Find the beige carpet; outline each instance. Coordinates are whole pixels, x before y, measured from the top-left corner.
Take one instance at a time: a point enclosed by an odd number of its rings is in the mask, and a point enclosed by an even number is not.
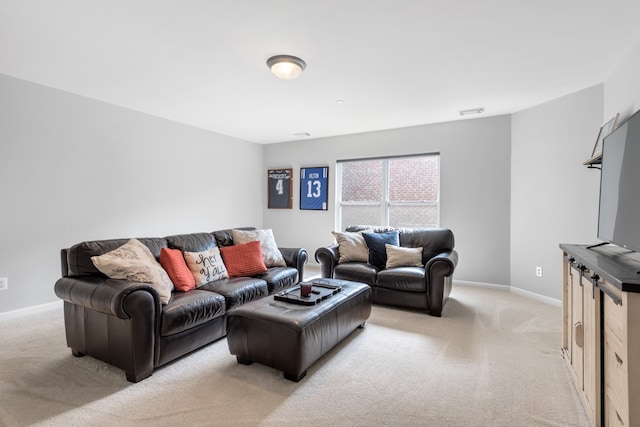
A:
[[[309,369],[307,376],[298,384],[285,380],[280,372],[258,364],[247,366],[237,364],[223,339],[155,372],[153,376],[137,384],[127,383],[123,372],[89,357],[74,358],[66,347],[61,309],[3,322],[0,331],[0,424],[4,426],[89,426],[439,426],[587,426],[587,421],[561,354],[561,309],[505,291],[456,286],[441,318],[399,309],[375,306],[366,327],[355,332]]]

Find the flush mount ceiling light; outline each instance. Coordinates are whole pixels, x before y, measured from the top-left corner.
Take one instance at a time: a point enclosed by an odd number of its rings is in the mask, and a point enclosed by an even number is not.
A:
[[[281,79],[288,80],[294,79],[298,77],[306,67],[305,61],[297,57],[289,55],[277,55],[267,59],[267,65],[273,74]]]
[[[484,112],[484,107],[478,107],[480,108],[476,108],[465,110],[460,110],[459,113],[462,116],[476,114],[480,114]]]

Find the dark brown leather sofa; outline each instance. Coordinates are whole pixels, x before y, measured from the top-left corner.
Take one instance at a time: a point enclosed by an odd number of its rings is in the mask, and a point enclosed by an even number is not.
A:
[[[431,229],[415,229],[357,225],[346,227],[346,232],[358,232],[367,231],[381,233],[395,230],[399,231],[399,246],[410,248],[422,247],[422,267],[406,267],[380,268],[365,262],[339,262],[340,256],[338,244],[316,249],[315,258],[320,265],[322,277],[340,279],[365,283],[372,287],[372,299],[374,303],[426,310],[430,315],[440,317],[444,306],[451,292],[453,274],[458,262],[458,255],[454,248],[454,236],[451,230],[443,228]]]
[[[279,248],[287,266],[269,268],[267,272],[253,277],[235,277],[219,280],[187,292],[174,291],[168,303],[163,305],[156,290],[149,284],[108,278],[97,270],[91,260],[92,256],[104,254],[126,243],[129,239],[115,239],[80,243],[61,251],[62,276],[54,286],[56,295],[64,301],[64,313],[67,344],[75,356],[89,355],[124,370],[128,381],[138,382],[152,375],[153,370],[226,335],[227,312],[233,308],[297,284],[303,277],[303,271],[307,258],[306,250],[299,248]],[[159,259],[161,248],[166,247],[193,252],[205,251],[212,248],[233,245],[232,233],[229,229],[205,233],[196,233],[156,238],[142,238],[138,239],[150,249],[155,258]],[[245,231],[254,227],[244,227]]]

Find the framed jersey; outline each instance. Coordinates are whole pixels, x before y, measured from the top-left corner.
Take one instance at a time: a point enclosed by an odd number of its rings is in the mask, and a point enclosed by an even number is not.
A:
[[[292,175],[293,169],[270,169],[268,172],[268,208],[281,209],[291,209],[293,196],[292,191]]]
[[[308,168],[301,168],[300,177],[300,210],[328,210],[328,167],[310,167]]]

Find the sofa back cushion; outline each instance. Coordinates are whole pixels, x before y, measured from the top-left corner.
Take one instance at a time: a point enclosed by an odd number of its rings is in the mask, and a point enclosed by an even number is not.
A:
[[[218,230],[213,232],[218,246],[221,247],[230,246],[234,245],[232,230],[234,229],[225,229],[223,230]],[[236,230],[255,230],[255,227],[237,227]]]
[[[183,252],[187,251],[190,252],[203,252],[217,246],[215,236],[211,233],[202,232],[204,233],[196,233],[176,235],[165,237],[170,248],[178,249]]]
[[[107,277],[98,270],[92,262],[91,257],[95,256],[99,256],[111,251],[127,243],[131,239],[111,239],[109,240],[90,241],[80,243],[73,246],[67,251],[68,271],[69,276],[78,276],[97,275],[103,277]],[[138,238],[151,252],[157,261],[159,260],[161,248],[167,247],[167,241],[163,238]]]
[[[400,242],[400,246],[407,247],[423,247],[423,263],[426,264],[431,258],[440,253],[453,250],[454,246],[454,236],[451,230],[443,228],[434,228],[432,229],[400,229],[400,233],[399,238]]]

